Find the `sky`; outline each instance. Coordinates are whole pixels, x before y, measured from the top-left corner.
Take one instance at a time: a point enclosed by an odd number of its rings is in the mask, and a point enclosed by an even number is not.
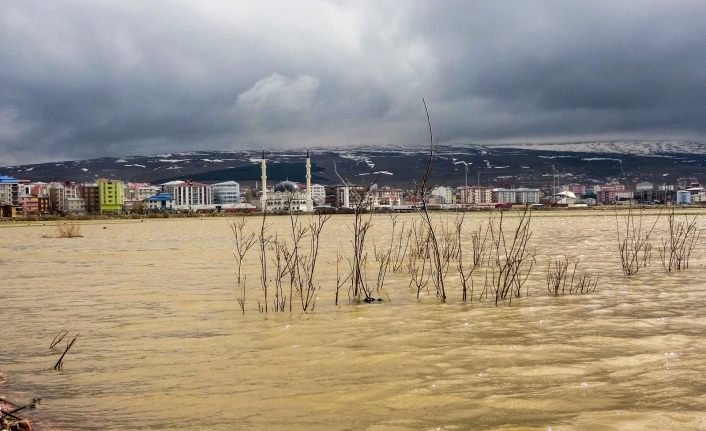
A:
[[[144,155],[181,151],[376,146],[420,147],[429,140],[422,98],[427,101],[436,138],[442,143],[555,142],[620,139],[659,139],[703,141],[706,134],[706,2],[685,0],[425,1],[320,1],[39,0],[0,0],[0,166],[110,156]]]

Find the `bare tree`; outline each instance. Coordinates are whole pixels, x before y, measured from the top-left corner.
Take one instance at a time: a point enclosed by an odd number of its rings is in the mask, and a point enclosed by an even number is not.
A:
[[[650,262],[652,250],[652,245],[649,240],[652,233],[660,217],[661,211],[656,217],[654,223],[650,226],[643,226],[643,213],[641,210],[637,216],[630,207],[622,218],[622,224],[616,208],[615,212],[616,230],[617,234],[616,238],[620,257],[622,270],[626,276],[636,275],[642,267],[648,266]]]
[[[352,249],[353,258],[349,260],[350,277],[346,277],[350,283],[350,292],[352,296],[356,301],[360,301],[363,295],[366,302],[372,300],[372,291],[367,285],[367,276],[366,272],[367,262],[367,253],[365,250],[365,242],[367,233],[372,227],[372,214],[366,214],[366,207],[372,188],[376,183],[381,173],[374,173],[374,180],[360,188],[354,187],[352,183],[341,176],[334,165],[336,175],[343,184],[355,194],[354,204],[353,209],[354,213]]]
[[[598,281],[598,276],[594,276],[584,271],[579,271],[580,258],[567,255],[556,259],[548,264],[546,279],[549,293],[555,295],[592,293],[596,289]]]
[[[254,245],[257,241],[256,235],[254,232],[246,233],[246,220],[244,216],[240,216],[234,221],[230,225],[233,235],[233,239],[235,246],[234,256],[236,263],[236,280],[239,291],[238,302],[243,313],[245,312],[245,280],[242,274],[242,264],[247,253]]]
[[[673,206],[667,216],[668,228],[668,238],[661,238],[661,245],[659,248],[659,253],[662,264],[665,270],[670,273],[672,270],[679,271],[688,268],[690,256],[700,235],[700,232],[697,227],[697,217],[695,214],[692,219],[684,215],[684,220],[677,220]]]
[[[434,227],[428,207],[429,200],[431,192],[430,181],[434,156],[434,137],[430,117],[425,100],[422,99],[426,114],[429,133],[429,154],[425,170],[423,171],[419,182],[416,188],[416,194],[422,208],[421,212],[422,220],[428,230],[429,242],[431,281],[435,288],[437,298],[443,302],[446,300],[445,277],[445,273],[448,266],[448,261],[443,259],[441,245],[436,233]]]
[[[467,270],[464,263],[462,232],[465,215],[463,212],[456,216],[455,225],[457,238],[458,250],[457,267],[459,274],[462,290],[462,300],[467,302],[468,294],[468,287],[470,283],[470,297],[472,301],[474,288],[473,275],[475,271],[483,262],[483,258],[485,253],[488,230],[483,231],[483,226],[479,225],[477,229],[471,233],[471,259]]]
[[[259,251],[260,267],[261,265],[260,282],[264,300],[264,305],[259,303],[258,306],[259,311],[267,313],[268,311],[268,288],[269,284],[268,273],[268,250],[273,237],[272,236],[269,231],[270,226],[266,224],[266,213],[263,213],[261,225],[258,237]]]
[[[535,263],[535,252],[529,248],[529,241],[532,235],[530,227],[531,217],[529,210],[525,209],[519,219],[516,229],[508,234],[504,227],[504,218],[502,210],[496,220],[492,215],[488,226],[491,243],[489,260],[490,270],[490,279],[486,271],[486,282],[484,291],[480,296],[487,295],[489,289],[495,295],[495,305],[509,297],[510,305],[513,298],[520,298],[523,287]]]

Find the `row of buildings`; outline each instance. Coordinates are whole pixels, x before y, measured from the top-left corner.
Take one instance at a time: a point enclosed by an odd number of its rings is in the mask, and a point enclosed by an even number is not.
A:
[[[87,183],[77,183],[68,181],[54,182],[33,182],[0,175],[0,206],[3,216],[12,217],[19,214],[26,215],[59,214],[90,214],[123,213],[174,210],[184,210],[195,211],[207,209],[214,210],[224,210],[241,207],[240,185],[233,180],[214,184],[206,184],[190,181],[174,181],[158,185],[143,183],[125,182],[113,179],[99,179],[95,182]]]
[[[311,184],[311,165],[308,153],[306,160],[305,185],[286,180],[269,187],[267,177],[267,162],[263,153],[260,182],[251,187],[234,181],[207,183],[185,180],[172,181],[157,185],[122,181],[114,179],[99,179],[95,182],[79,184],[67,181],[45,183],[0,176],[0,216],[11,217],[18,215],[134,213],[162,211],[224,211],[311,212],[318,208],[349,208],[361,204],[370,209],[404,209],[421,205],[417,193],[387,186],[372,185],[369,189],[348,184],[326,185]],[[696,178],[680,178],[675,185],[639,182],[633,190],[616,181],[600,185],[589,185],[574,183],[559,186],[555,184],[549,191],[536,188],[495,188],[477,185],[457,187],[440,186],[433,189],[427,202],[431,206],[442,208],[475,207],[490,207],[520,205],[583,206],[620,203],[651,204],[655,203],[706,204],[706,194]]]

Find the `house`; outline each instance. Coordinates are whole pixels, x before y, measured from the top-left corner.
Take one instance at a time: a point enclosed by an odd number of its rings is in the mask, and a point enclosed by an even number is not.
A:
[[[144,206],[146,210],[151,211],[169,211],[173,209],[173,196],[169,193],[163,192],[156,195],[149,197],[144,200]]]

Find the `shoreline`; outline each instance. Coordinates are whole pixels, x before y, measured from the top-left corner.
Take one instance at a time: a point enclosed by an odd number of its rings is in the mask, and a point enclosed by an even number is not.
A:
[[[114,215],[91,215],[63,217],[56,215],[7,218],[0,218],[0,227],[22,227],[51,226],[64,223],[138,223],[146,220],[155,221],[163,220],[219,218],[256,217],[263,215],[259,212],[243,213],[176,213],[142,214]],[[568,208],[564,207],[552,207],[531,208],[533,217],[554,216],[581,216],[590,215],[601,216],[612,215],[630,210],[636,210],[645,215],[657,215],[670,210],[672,206],[662,205],[658,206],[649,205],[645,206],[603,206]],[[495,208],[435,209],[429,209],[432,214],[450,214],[454,213],[475,214],[488,213],[499,211],[510,213],[524,212],[525,206],[517,206],[503,209]],[[676,215],[684,215],[706,213],[706,206],[674,206]],[[378,214],[382,215],[397,214],[413,214],[417,211],[372,211],[365,214]],[[290,213],[267,213],[267,217],[288,217]],[[327,213],[333,215],[353,215],[353,210]],[[305,215],[308,213],[295,213],[295,215]]]
[[[23,413],[30,409],[34,409],[39,400],[32,400],[31,404],[24,405],[9,400],[5,397],[4,392],[0,392],[0,427],[2,430],[17,431],[30,431],[33,429],[38,430],[38,428],[32,426],[34,422],[31,419],[24,417]],[[9,382],[6,376],[0,372],[0,388],[2,388]]]

